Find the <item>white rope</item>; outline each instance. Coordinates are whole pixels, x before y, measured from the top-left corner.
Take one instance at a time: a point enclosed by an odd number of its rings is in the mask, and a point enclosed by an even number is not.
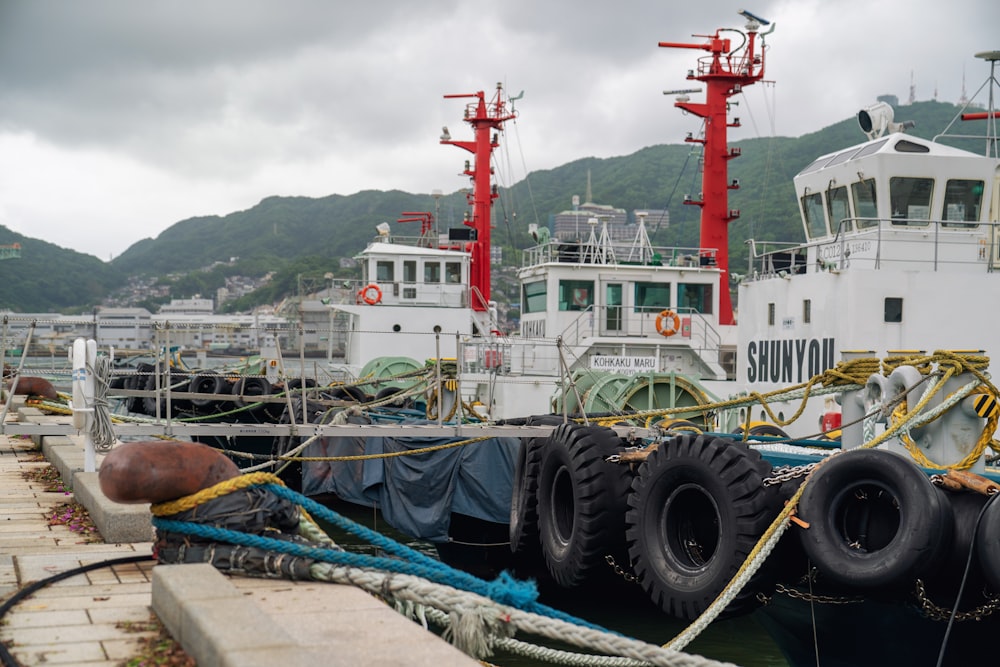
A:
[[[449,634],[458,647],[485,652],[472,656],[479,658],[489,655],[490,643],[485,638],[494,634],[509,638],[517,630],[611,655],[616,655],[663,667],[737,667],[729,663],[723,663],[665,648],[630,638],[503,606],[487,598],[413,576],[317,563],[310,569],[313,580],[352,584],[386,598],[416,602],[445,611],[452,617],[452,623],[461,625]]]
[[[730,582],[719,597],[693,622],[665,646],[670,649],[682,650],[716,619],[719,615],[740,592],[767,559],[790,524],[790,517],[785,517],[770,538],[762,545],[761,550],[756,558],[748,564],[744,571]]]
[[[95,366],[88,369],[88,371],[94,379],[94,394],[92,408],[92,416],[90,433],[96,452],[109,452],[117,440],[112,424],[107,396],[110,383],[111,369],[110,357],[98,356],[95,361]]]

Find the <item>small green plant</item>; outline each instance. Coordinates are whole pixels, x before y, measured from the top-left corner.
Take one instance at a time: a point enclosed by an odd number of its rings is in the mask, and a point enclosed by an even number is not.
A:
[[[121,664],[120,667],[152,667],[156,666],[171,667],[197,667],[196,663],[169,634],[157,617],[151,616],[149,621],[141,622],[120,622],[117,627],[128,632],[157,632],[155,635],[140,638],[140,654]]]

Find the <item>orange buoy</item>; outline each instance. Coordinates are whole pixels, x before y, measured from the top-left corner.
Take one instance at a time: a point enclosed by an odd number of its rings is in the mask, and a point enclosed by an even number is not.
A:
[[[172,441],[146,441],[121,444],[105,457],[97,474],[102,492],[112,501],[125,504],[160,503],[184,497],[241,474],[237,465],[218,450],[200,443]]]

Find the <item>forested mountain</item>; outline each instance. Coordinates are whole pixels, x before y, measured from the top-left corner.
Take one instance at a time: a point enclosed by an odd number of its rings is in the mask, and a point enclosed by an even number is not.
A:
[[[109,263],[43,241],[27,238],[0,227],[0,244],[22,243],[22,258],[0,262],[0,308],[23,312],[88,310],[133,275],[158,276],[184,274],[183,279],[171,281],[171,297],[181,298],[200,293],[207,296],[229,275],[260,276],[272,271],[277,275],[258,302],[273,302],[294,291],[296,274],[332,271],[343,276],[337,260],[357,254],[375,234],[375,225],[388,220],[399,234],[418,234],[417,222],[411,230],[394,223],[403,211],[439,211],[442,228],[460,225],[467,204],[460,190],[436,200],[430,194],[366,191],[347,196],[335,195],[320,198],[268,197],[252,208],[222,216],[192,218],[178,222],[153,239],[139,241]],[[626,209],[669,209],[670,226],[647,220],[654,244],[697,246],[699,208],[682,204],[685,193],[696,197],[701,188],[697,146],[690,144],[649,146],[631,155],[611,158],[583,158],[554,169],[534,172],[502,194],[494,209],[494,243],[505,248],[505,264],[518,263],[516,251],[529,245],[528,223],[547,224],[550,215],[570,208],[573,194],[584,196],[589,171],[594,202]],[[730,225],[730,263],[738,273],[746,263],[747,246],[742,242],[750,236],[772,240],[800,240],[802,233],[791,180],[795,173],[818,156],[866,140],[853,117],[819,131],[797,138],[769,138],[734,141],[731,145],[741,148],[743,156],[730,162],[730,178],[738,179],[741,188],[730,193],[730,208],[740,209],[742,216]],[[923,102],[897,108],[896,119],[916,121],[910,133],[931,138],[957,114],[957,106],[935,102]],[[209,272],[197,272],[218,262],[228,263]]]

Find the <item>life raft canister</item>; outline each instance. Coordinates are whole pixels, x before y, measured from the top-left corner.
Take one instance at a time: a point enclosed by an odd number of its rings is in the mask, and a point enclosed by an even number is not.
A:
[[[374,305],[381,302],[382,298],[382,292],[379,286],[374,283],[370,283],[359,291],[360,298],[368,305]]]
[[[667,309],[660,312],[657,316],[655,322],[656,331],[665,337],[669,337],[675,335],[680,329],[681,324],[679,316],[673,310]]]

